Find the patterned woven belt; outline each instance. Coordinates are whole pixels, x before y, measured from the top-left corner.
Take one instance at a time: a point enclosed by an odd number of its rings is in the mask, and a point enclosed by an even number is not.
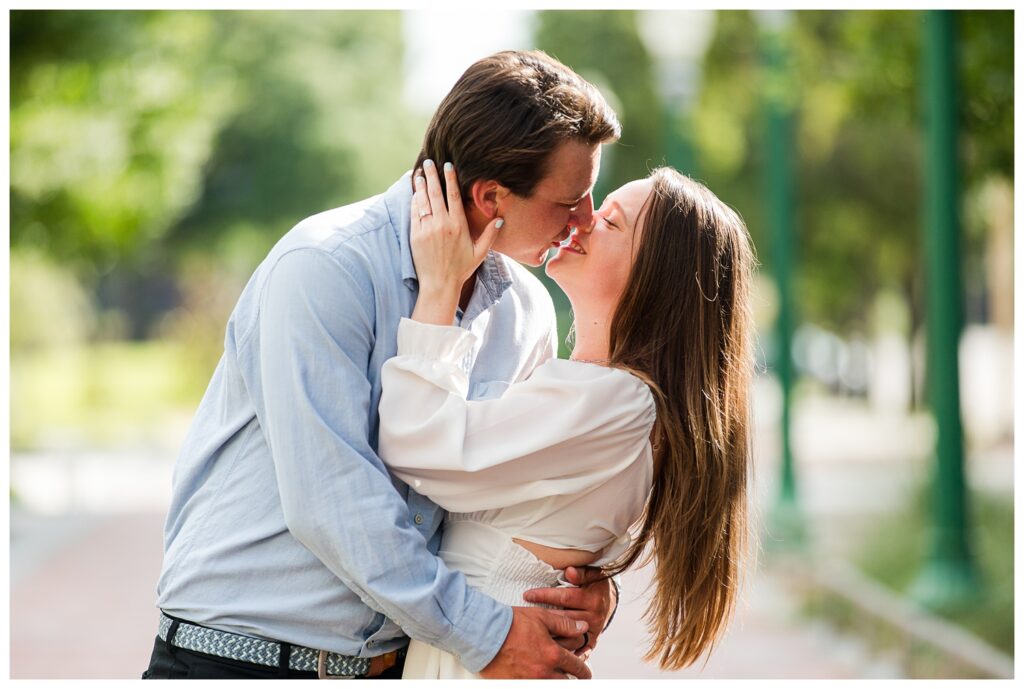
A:
[[[208,628],[181,620],[173,640],[173,646],[188,650],[229,659],[273,667],[279,667],[281,645],[277,642],[255,638]],[[385,656],[392,656],[392,662],[378,662],[384,658],[361,658],[292,645],[289,658],[289,668],[298,671],[318,672],[321,678],[350,678],[374,676],[392,666],[401,653],[393,651]],[[159,621],[158,636],[166,642],[173,620],[162,613]]]

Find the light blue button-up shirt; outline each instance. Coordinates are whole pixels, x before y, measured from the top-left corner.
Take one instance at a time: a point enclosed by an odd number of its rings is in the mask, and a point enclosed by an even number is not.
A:
[[[408,239],[411,190],[408,173],[382,195],[307,218],[282,238],[252,276],[228,321],[224,352],[186,438],[174,472],[172,501],[165,529],[165,554],[156,604],[168,614],[222,630],[363,657],[379,655],[402,646],[410,636],[452,653],[471,671],[480,671],[500,649],[511,623],[511,609],[468,587],[462,574],[448,569],[436,555],[444,511],[391,475],[377,455],[381,366],[395,354],[399,319],[410,316],[417,296],[417,281]],[[556,351],[554,308],[542,284],[523,267],[492,252],[479,271],[472,298],[457,320],[480,338],[471,360],[471,398],[499,396],[510,383],[523,379]]]

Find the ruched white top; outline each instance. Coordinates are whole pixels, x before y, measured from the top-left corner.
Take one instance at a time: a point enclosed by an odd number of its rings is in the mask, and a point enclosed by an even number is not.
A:
[[[466,573],[470,583],[509,604],[523,605],[520,593],[532,587],[530,577],[517,576],[516,583],[498,581],[498,573],[530,553],[511,544],[512,537],[556,548],[572,548],[601,554],[594,564],[609,562],[622,553],[630,543],[629,528],[639,519],[651,488],[653,469],[649,436],[656,416],[653,396],[645,383],[625,370],[553,358],[537,367],[527,380],[510,385],[500,398],[467,401],[468,381],[476,335],[459,327],[427,325],[404,318],[399,326],[397,355],[383,364],[378,454],[399,478],[449,511],[440,554],[449,565]],[[539,562],[533,585],[554,585],[551,568]]]

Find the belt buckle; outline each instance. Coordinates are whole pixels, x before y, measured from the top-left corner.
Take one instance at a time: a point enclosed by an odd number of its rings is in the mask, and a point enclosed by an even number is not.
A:
[[[318,679],[354,679],[356,676],[336,675],[331,675],[327,673],[327,660],[329,652],[325,650],[320,650],[319,653],[317,667]]]

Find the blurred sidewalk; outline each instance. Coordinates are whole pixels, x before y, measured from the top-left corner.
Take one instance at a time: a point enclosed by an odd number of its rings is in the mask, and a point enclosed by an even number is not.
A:
[[[825,624],[800,616],[797,602],[786,592],[778,574],[762,566],[754,576],[727,632],[705,664],[703,659],[689,668],[675,672],[661,671],[656,664],[640,661],[647,647],[647,630],[642,618],[646,605],[646,598],[643,593],[650,579],[648,568],[623,575],[623,602],[609,630],[602,637],[590,663],[595,679],[901,679],[900,669],[895,663],[873,656],[866,644],[855,638],[838,634]]]
[[[12,563],[18,562],[11,579],[11,679],[56,678],[137,678],[147,665],[156,628],[155,587],[160,565],[163,514],[127,513],[109,516],[34,517],[16,511],[12,513]],[[610,630],[602,637],[599,650],[590,661],[596,678],[834,678],[895,677],[896,670],[873,661],[856,641],[838,638],[821,625],[798,618],[795,605],[770,572],[759,572],[730,630],[706,666],[662,674],[654,664],[641,663],[646,631],[641,621],[646,570],[625,574],[623,603]]]
[[[156,630],[155,590],[162,556],[163,513],[144,513],[103,516],[34,517],[11,508],[11,548],[10,669],[12,679],[57,678],[139,678],[148,663]]]

